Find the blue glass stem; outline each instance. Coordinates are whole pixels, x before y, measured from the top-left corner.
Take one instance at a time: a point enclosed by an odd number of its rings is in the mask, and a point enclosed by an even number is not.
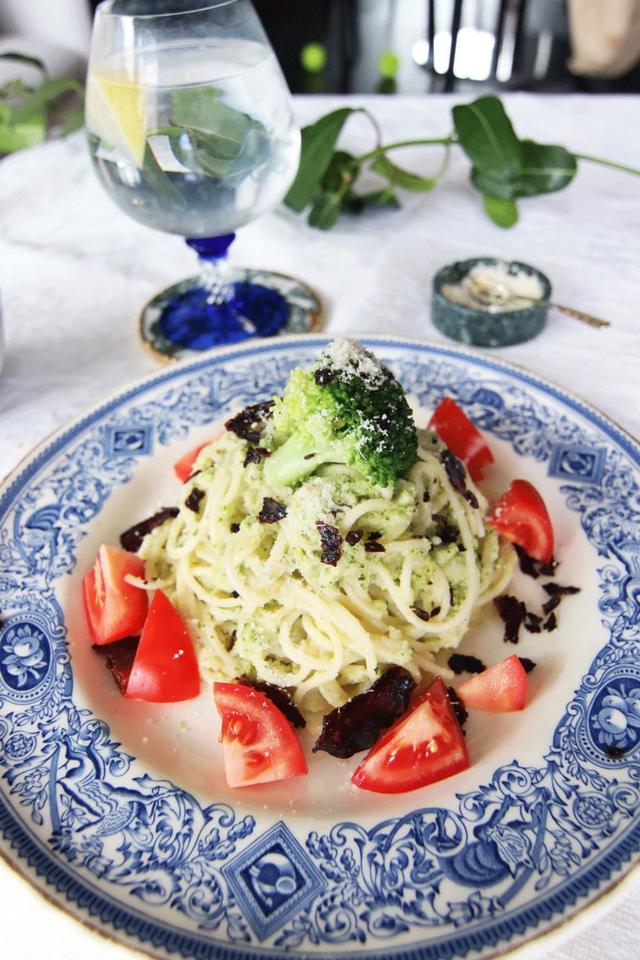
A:
[[[197,252],[199,258],[200,274],[200,286],[208,292],[207,302],[211,304],[220,305],[231,303],[235,295],[234,284],[229,280],[228,269],[228,250],[236,235],[232,233],[227,235],[211,238],[187,238],[185,243]]]
[[[232,282],[226,259],[227,251],[235,235],[228,234],[223,236],[210,238],[187,238],[186,242],[199,256],[200,274],[191,287],[171,298],[164,307],[160,319],[160,327],[164,336],[173,343],[194,350],[202,350],[225,344],[235,343],[253,336],[271,336],[280,332],[288,321],[290,308],[286,299],[278,290],[247,280]]]

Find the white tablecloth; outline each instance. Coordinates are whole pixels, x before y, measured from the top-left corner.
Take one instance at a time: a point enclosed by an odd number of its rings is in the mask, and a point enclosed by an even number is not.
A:
[[[325,303],[327,332],[382,332],[441,340],[429,321],[430,280],[442,264],[476,255],[502,255],[534,263],[551,277],[556,299],[610,319],[612,328],[596,331],[562,315],[553,315],[544,334],[530,343],[502,350],[499,354],[581,395],[636,434],[640,433],[637,381],[640,356],[640,179],[584,163],[574,184],[564,192],[521,203],[521,221],[515,229],[503,231],[484,218],[479,197],[468,184],[468,162],[455,150],[445,180],[432,194],[404,196],[402,210],[345,220],[327,234],[309,229],[288,211],[279,211],[241,230],[231,255],[235,262],[299,275],[320,293]],[[179,240],[138,226],[112,205],[93,176],[81,135],[0,162],[0,289],[8,351],[0,382],[0,477],[37,441],[109,393],[158,366],[137,340],[137,319],[141,306],[156,290],[193,271],[193,256]],[[582,97],[513,95],[507,104],[519,134],[634,165],[640,156],[639,97]],[[63,960],[124,960],[131,953],[88,932],[48,905],[0,861],[0,954]],[[640,889],[638,878],[615,903],[601,906],[597,923],[564,928],[561,942],[541,943],[526,954],[556,960],[634,960],[640,953],[636,900]],[[386,140],[446,134],[450,129],[450,108],[456,97],[365,99],[382,123]],[[438,166],[438,150],[412,148],[402,151],[403,163],[425,173]],[[363,153],[372,141],[366,118],[357,116],[348,127],[344,143]],[[302,123],[345,101],[323,97],[296,101]]]

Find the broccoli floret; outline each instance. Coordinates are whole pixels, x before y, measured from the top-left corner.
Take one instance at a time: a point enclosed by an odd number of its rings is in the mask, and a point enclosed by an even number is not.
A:
[[[327,463],[341,463],[355,466],[374,484],[387,487],[414,464],[417,458],[417,435],[412,413],[402,388],[391,372],[368,351],[353,341],[341,340],[330,345],[310,370],[293,370],[283,396],[274,406],[271,427],[274,448],[264,467],[264,477],[269,484],[293,486]]]

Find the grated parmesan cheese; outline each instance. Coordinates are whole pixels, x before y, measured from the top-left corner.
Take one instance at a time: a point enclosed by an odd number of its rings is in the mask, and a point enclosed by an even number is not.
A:
[[[322,359],[327,361],[332,369],[344,371],[348,373],[355,373],[370,383],[372,387],[378,386],[386,379],[384,369],[370,352],[363,347],[357,342],[348,338],[339,338],[331,343],[324,351]]]

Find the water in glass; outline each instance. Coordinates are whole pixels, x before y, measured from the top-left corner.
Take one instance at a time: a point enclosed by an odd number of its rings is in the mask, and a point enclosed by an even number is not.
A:
[[[286,84],[270,46],[257,40],[229,39],[190,40],[136,50],[133,80],[130,50],[93,60],[88,80],[86,122],[91,155],[101,181],[114,200],[128,215],[150,227],[187,236],[211,236],[230,232],[273,208],[285,193],[295,173],[299,154],[299,131],[295,128]]]

